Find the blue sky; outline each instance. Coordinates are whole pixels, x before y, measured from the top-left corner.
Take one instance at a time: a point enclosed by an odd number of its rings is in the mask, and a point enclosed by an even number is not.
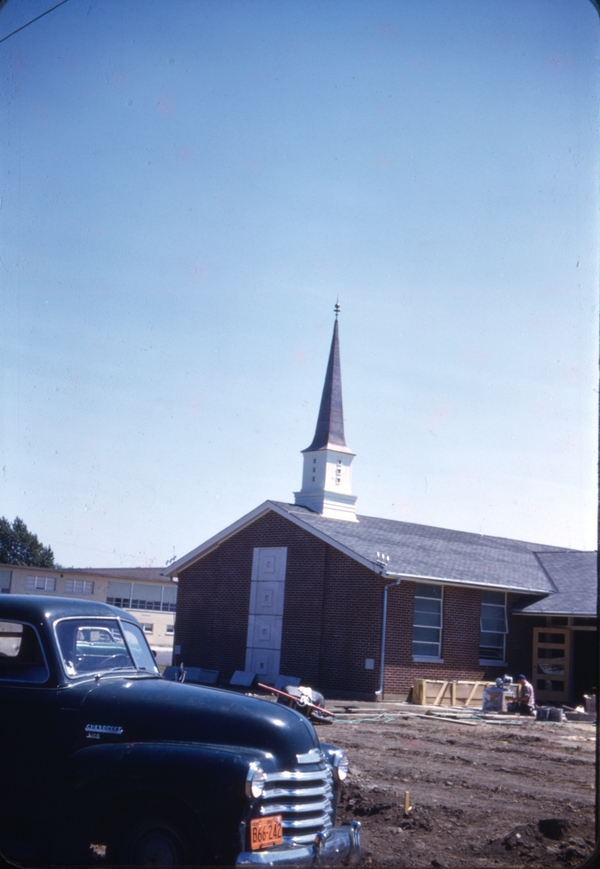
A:
[[[354,452],[354,489],[359,513],[578,548],[595,548],[598,384],[598,15],[589,0],[486,1],[218,0],[71,0],[0,44],[4,104],[0,252],[2,389],[0,515],[22,517],[65,567],[157,565],[186,552],[268,498],[290,502],[301,481],[301,452],[312,440],[338,295],[346,439]],[[0,9],[0,39],[53,4],[10,0]]]

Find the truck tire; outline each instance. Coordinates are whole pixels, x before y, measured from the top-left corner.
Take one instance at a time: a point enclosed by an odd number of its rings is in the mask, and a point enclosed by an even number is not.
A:
[[[190,865],[193,861],[193,852],[187,837],[183,831],[169,819],[158,816],[149,816],[141,818],[125,829],[116,842],[107,849],[107,861],[108,865],[127,866],[168,866],[172,867]]]

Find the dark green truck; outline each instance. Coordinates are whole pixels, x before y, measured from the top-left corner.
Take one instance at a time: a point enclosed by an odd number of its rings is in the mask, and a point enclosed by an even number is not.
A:
[[[316,866],[358,862],[360,855],[360,824],[335,827],[335,811],[340,786],[349,769],[344,751],[320,742],[311,723],[295,711],[279,704],[223,690],[168,681],[161,676],[138,622],[129,613],[105,604],[47,596],[0,596],[0,760],[4,783],[3,807],[0,816],[0,852],[8,861],[27,866],[142,865]]]

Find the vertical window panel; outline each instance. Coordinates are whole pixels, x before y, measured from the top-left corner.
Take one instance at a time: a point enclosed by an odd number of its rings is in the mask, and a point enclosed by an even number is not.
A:
[[[426,657],[441,658],[442,622],[442,587],[418,582],[415,586],[412,651],[413,657]]]

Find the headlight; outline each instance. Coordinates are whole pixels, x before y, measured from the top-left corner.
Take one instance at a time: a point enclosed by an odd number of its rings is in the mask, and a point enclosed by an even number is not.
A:
[[[257,763],[251,763],[247,776],[245,789],[247,797],[257,799],[262,795],[267,777],[266,773],[262,769]]]
[[[346,753],[340,749],[336,753],[333,759],[333,770],[335,778],[338,782],[342,782],[347,778],[349,770],[349,762]]]

